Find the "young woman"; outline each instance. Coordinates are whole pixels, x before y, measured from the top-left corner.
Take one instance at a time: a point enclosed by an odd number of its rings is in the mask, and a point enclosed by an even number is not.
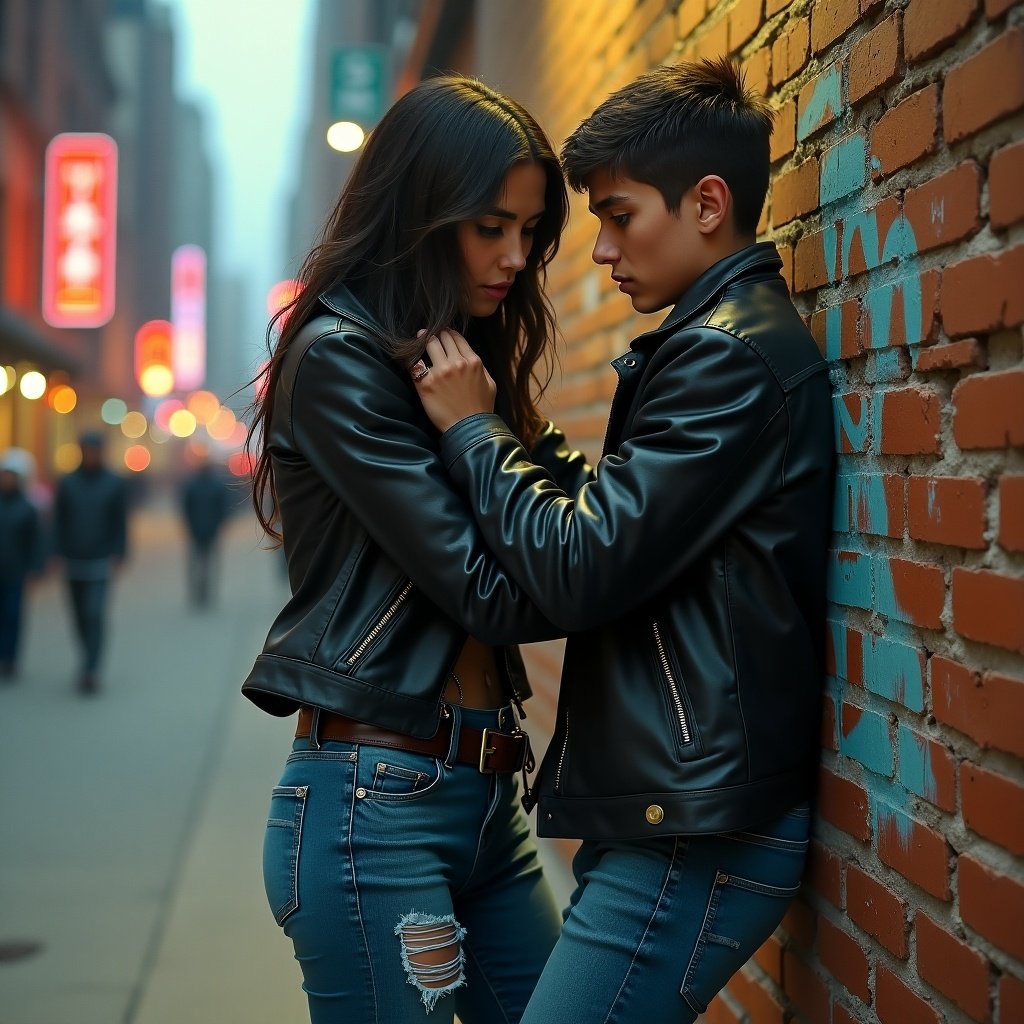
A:
[[[373,132],[301,274],[302,292],[280,318],[281,336],[264,375],[250,440],[257,449],[254,504],[264,528],[284,540],[291,592],[242,691],[275,716],[299,712],[296,739],[271,803],[263,856],[267,897],[302,966],[312,1021],[390,1022],[460,1017],[464,1024],[518,1021],[558,933],[559,919],[520,806],[515,774],[533,761],[515,714],[529,690],[515,644],[559,635],[492,558],[438,458],[438,436],[421,407],[407,369],[424,351],[416,330],[461,325],[496,380],[496,403],[532,453],[573,494],[590,473],[581,456],[569,453],[559,432],[538,417],[531,389],[553,338],[553,320],[540,285],[566,219],[567,200],[558,162],[536,121],[518,104],[467,78],[441,78],[423,83],[397,101]]]

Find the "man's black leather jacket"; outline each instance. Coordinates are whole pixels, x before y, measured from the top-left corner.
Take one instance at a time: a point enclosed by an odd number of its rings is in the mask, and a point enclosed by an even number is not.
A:
[[[264,649],[241,688],[247,697],[272,715],[290,715],[301,703],[320,707],[381,727],[420,737],[432,736],[438,728],[442,688],[469,633],[498,648],[498,667],[519,702],[530,694],[516,643],[562,636],[491,555],[464,500],[448,477],[438,452],[438,434],[426,417],[407,371],[390,359],[376,341],[375,319],[344,286],[321,296],[322,313],[303,326],[284,358],[267,442],[272,459],[292,596],[270,629]],[[570,452],[561,433],[549,424],[531,454],[573,495],[592,472],[580,454]]]
[[[465,419],[443,434],[442,453],[494,553],[548,618],[568,633],[556,731],[537,780],[539,834],[599,839],[716,832],[746,828],[776,815],[809,796],[815,772],[823,663],[826,552],[830,521],[833,433],[827,367],[788,296],[775,245],[764,243],[745,248],[711,267],[688,291],[660,327],[640,337],[613,364],[620,377],[597,477],[572,498],[535,465],[500,418],[486,413]]]

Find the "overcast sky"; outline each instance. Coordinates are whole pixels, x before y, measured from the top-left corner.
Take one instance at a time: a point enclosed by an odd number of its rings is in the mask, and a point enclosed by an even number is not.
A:
[[[197,100],[206,111],[208,139],[215,164],[217,216],[215,238],[219,248],[218,260],[227,270],[243,272],[252,282],[253,299],[260,305],[255,317],[262,316],[264,294],[280,274],[287,203],[298,162],[292,158],[303,113],[308,106],[309,69],[312,0],[156,0],[171,8],[176,27],[176,84],[181,95]]]

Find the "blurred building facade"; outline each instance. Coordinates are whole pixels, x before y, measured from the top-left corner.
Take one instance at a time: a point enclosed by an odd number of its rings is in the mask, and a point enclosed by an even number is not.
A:
[[[174,79],[175,31],[168,7],[148,0],[5,0],[0,6],[0,367],[13,367],[0,382],[15,384],[0,395],[0,449],[12,443],[32,450],[45,480],[62,468],[60,454],[83,428],[97,426],[101,402],[119,397],[132,409],[145,405],[134,374],[134,333],[146,320],[170,318],[171,253],[178,244],[201,245],[208,258],[208,286],[217,276],[212,227],[214,212],[213,173],[201,110],[176,96]],[[112,136],[118,147],[116,304],[111,321],[93,330],[48,327],[41,315],[44,156],[49,141],[61,132],[102,132]],[[55,384],[71,384],[78,396],[77,407],[69,414],[56,413],[47,400]],[[47,376],[47,392],[34,401],[22,396],[17,382],[32,369]]]

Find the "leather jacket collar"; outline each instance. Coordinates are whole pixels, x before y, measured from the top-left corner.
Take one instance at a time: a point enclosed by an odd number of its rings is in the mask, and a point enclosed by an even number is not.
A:
[[[629,347],[633,349],[643,348],[659,342],[670,332],[690,317],[729,283],[754,268],[774,267],[778,271],[783,265],[774,242],[759,242],[746,247],[720,260],[707,269],[682,296],[662,324],[634,339]]]
[[[318,297],[320,302],[334,312],[359,324],[373,333],[378,334],[382,333],[383,329],[376,317],[356,296],[350,288],[343,281],[323,292]]]

